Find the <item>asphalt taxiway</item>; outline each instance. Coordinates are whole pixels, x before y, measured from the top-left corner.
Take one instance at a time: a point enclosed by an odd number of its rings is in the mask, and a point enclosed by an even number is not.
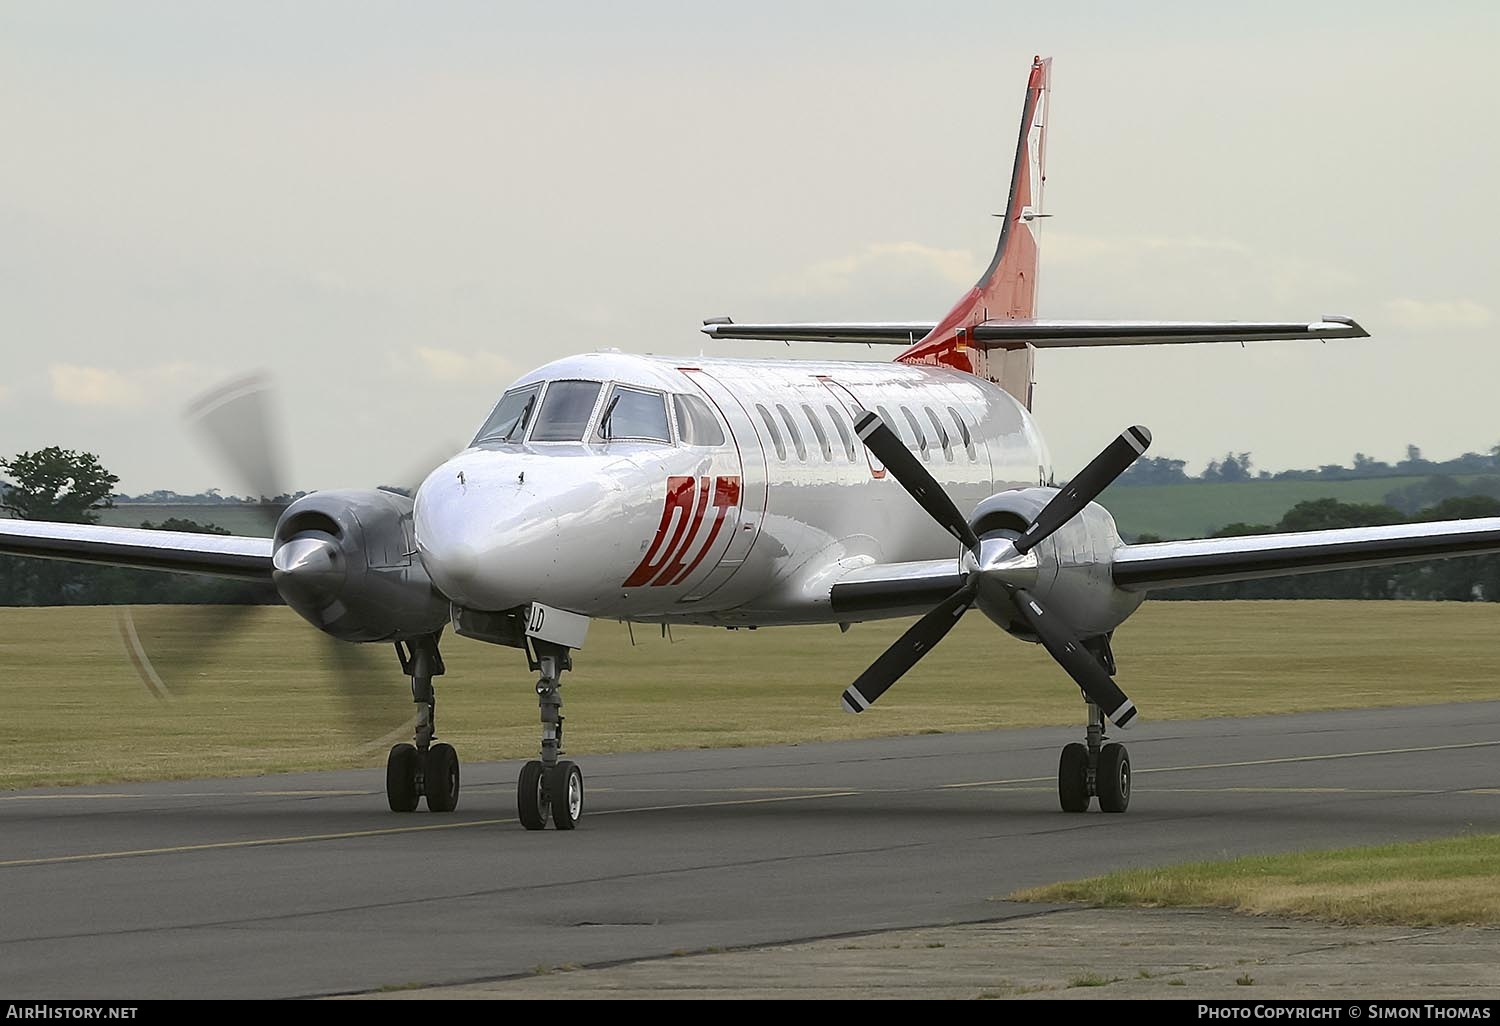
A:
[[[1002,920],[1037,911],[992,900],[1017,888],[1132,866],[1243,854],[1500,830],[1500,702],[1245,719],[1144,723],[1126,734],[1137,777],[1130,813],[1061,814],[1055,801],[1056,752],[1082,730],[1051,728],[763,748],[576,757],[586,774],[587,806],[578,831],[528,833],[515,822],[516,763],[466,765],[460,809],[450,816],[386,812],[381,770],[0,793],[0,997],[305,997],[495,979],[545,970],[940,924]]]

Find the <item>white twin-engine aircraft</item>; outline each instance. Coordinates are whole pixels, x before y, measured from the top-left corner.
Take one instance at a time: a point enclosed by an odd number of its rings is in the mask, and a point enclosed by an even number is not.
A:
[[[1106,726],[1126,727],[1136,709],[1115,682],[1110,637],[1153,589],[1500,551],[1500,518],[1126,546],[1096,496],[1147,448],[1146,428],[1129,427],[1061,490],[1030,408],[1034,352],[1049,347],[1367,337],[1355,321],[1332,317],[1311,323],[1080,322],[1037,319],[1035,307],[1050,60],[1037,59],[1030,70],[1006,211],[994,259],[973,288],[937,323],[771,324],[704,323],[712,338],[903,344],[895,363],[695,359],[596,353],[566,358],[534,370],[504,394],[469,446],[426,477],[412,500],[383,491],[314,492],[286,508],[269,539],[0,520],[0,552],[261,580],[269,577],[290,606],[320,630],[345,641],[394,643],[419,711],[414,743],[395,745],[388,760],[387,793],[392,811],[453,811],[459,796],[459,763],[452,746],[435,741],[433,677],[444,672],[438,646],[442,630],[523,650],[540,678],[541,754],[520,771],[517,812],[527,829],[574,829],[583,809],[583,774],[563,756],[560,680],[592,617],[741,628],[923,616],[842,693],[845,710],[863,713],[974,607],[1014,637],[1042,644],[1081,690],[1087,706],[1086,742],[1067,745],[1061,753],[1057,792],[1065,812],[1126,810],[1132,775],[1125,747],[1106,741]],[[229,393],[215,402],[222,434],[253,395]]]

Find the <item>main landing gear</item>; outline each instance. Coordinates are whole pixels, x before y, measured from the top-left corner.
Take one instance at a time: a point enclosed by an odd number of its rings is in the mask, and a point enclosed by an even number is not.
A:
[[[1070,743],[1062,749],[1058,777],[1058,794],[1062,811],[1079,814],[1088,810],[1091,798],[1097,796],[1100,810],[1107,813],[1123,813],[1128,808],[1131,790],[1131,770],[1129,757],[1125,746],[1117,743],[1105,743],[1105,718],[1098,704],[1088,702],[1086,744]]]
[[[425,797],[429,811],[436,813],[453,812],[457,807],[460,788],[460,763],[452,745],[435,741],[435,694],[431,678],[444,674],[445,670],[438,648],[438,636],[434,634],[409,642],[395,644],[403,673],[410,676],[413,700],[419,706],[413,743],[397,743],[390,751],[387,764],[386,791],[391,811],[405,813],[414,811],[421,797]]]
[[[520,772],[517,794],[518,818],[527,830],[544,830],[549,817],[557,830],[570,830],[576,828],[582,813],[584,790],[582,773],[576,764],[559,758],[563,753],[563,717],[561,713],[560,678],[562,672],[572,669],[569,648],[531,637],[527,651],[530,668],[540,674],[536,687],[542,728],[541,759],[527,762]]]

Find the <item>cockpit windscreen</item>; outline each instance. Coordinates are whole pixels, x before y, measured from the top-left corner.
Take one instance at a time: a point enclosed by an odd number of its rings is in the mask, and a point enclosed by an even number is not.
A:
[[[563,380],[550,382],[531,436],[531,441],[582,441],[602,387],[600,382]]]
[[[470,445],[508,441],[519,442],[523,439],[530,421],[535,411],[536,400],[541,389],[541,384],[533,384],[505,393]]]

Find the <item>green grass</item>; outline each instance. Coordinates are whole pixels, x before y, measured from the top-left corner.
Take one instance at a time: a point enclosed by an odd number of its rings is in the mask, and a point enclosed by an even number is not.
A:
[[[1241,858],[1156,869],[1131,869],[1081,881],[1056,884],[1013,893],[1006,900],[1085,903],[1096,906],[1219,907],[1246,913],[1294,916],[1346,924],[1451,925],[1500,926],[1500,833],[1410,843]],[[1248,974],[1235,982],[1248,985],[1254,982]]]
[[[126,658],[111,608],[0,609],[0,665],[5,667],[6,716],[0,722],[0,788],[382,765],[390,742],[366,744],[394,731],[399,738],[411,712],[409,693],[388,647],[364,646],[386,663],[351,720],[318,634],[285,608],[252,608],[239,631],[218,642],[213,609],[136,608],[136,623],[175,698],[160,702],[145,689]],[[1055,724],[1081,724],[1077,692],[1041,649],[1006,636],[980,615],[970,615],[873,709],[857,717],[838,710],[839,693],[907,626],[905,622],[864,624],[842,635],[835,626],[737,631],[677,628],[671,645],[653,628],[636,627],[634,648],[621,624],[596,622],[563,687],[569,753],[737,746]],[[1147,718],[1174,719],[1500,698],[1492,651],[1500,629],[1500,604],[1311,602],[1149,603],[1115,636],[1121,683]],[[540,733],[533,681],[520,652],[450,637],[443,644],[449,673],[438,681],[438,730],[469,761],[532,756]],[[185,655],[205,648],[196,664]]]
[[[1382,503],[1389,492],[1427,479],[1421,475],[1339,481],[1295,480],[1225,484],[1199,484],[1111,487],[1098,500],[1115,516],[1119,529],[1129,538],[1146,532],[1165,538],[1201,538],[1230,523],[1275,524],[1289,508],[1303,501],[1330,497],[1346,503]],[[1461,475],[1455,479],[1466,483],[1474,480],[1474,475]]]

